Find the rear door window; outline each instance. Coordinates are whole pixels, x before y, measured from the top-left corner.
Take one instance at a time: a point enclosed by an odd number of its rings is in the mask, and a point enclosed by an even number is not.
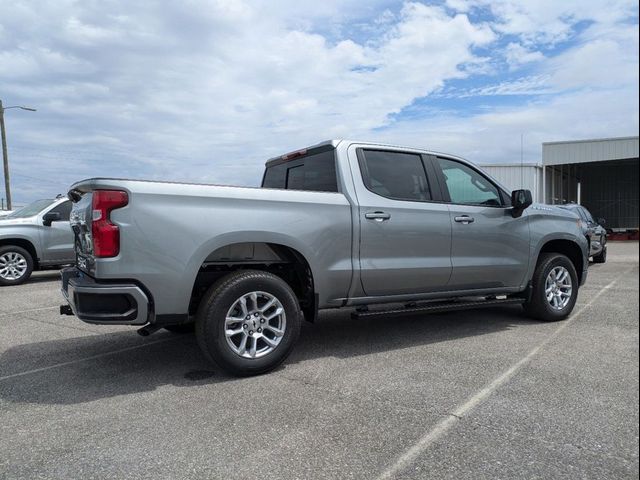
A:
[[[432,199],[431,190],[429,186],[425,169],[421,156],[417,154],[391,151],[363,150],[360,160],[360,167],[364,182],[367,189],[378,195],[396,200],[417,201],[427,201]]]

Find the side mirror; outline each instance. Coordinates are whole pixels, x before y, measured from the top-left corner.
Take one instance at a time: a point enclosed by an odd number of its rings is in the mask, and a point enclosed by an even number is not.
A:
[[[47,226],[51,226],[52,222],[59,221],[61,220],[61,214],[58,212],[47,212],[43,217],[43,225]]]
[[[607,223],[605,218],[599,218],[598,220],[598,224],[602,226],[605,226],[606,224]]]
[[[521,190],[515,190],[512,192],[511,201],[513,208],[519,210],[523,210],[529,207],[533,202],[532,198],[532,194],[530,190],[523,189]]]
[[[520,190],[513,190],[511,197],[511,203],[513,208],[514,216],[518,216],[527,208],[533,203],[531,190],[522,189]]]

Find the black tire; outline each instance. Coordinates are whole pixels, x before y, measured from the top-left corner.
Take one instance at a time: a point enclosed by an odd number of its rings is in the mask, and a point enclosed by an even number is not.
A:
[[[577,299],[579,287],[579,283],[576,271],[572,262],[564,255],[556,253],[544,253],[541,254],[532,279],[532,286],[531,299],[524,304],[525,312],[531,317],[543,321],[558,321],[566,318],[572,311],[575,305]],[[568,271],[571,281],[571,295],[568,302],[563,308],[559,309],[552,307],[546,296],[545,289],[545,282],[551,271],[551,270],[557,267],[563,267]]]
[[[602,264],[606,262],[607,256],[607,246],[605,245],[602,250],[599,254],[594,256],[593,258],[593,262],[597,264]]]
[[[177,334],[184,334],[193,333],[195,330],[195,323],[186,323],[184,324],[168,325],[163,328],[168,331]]]
[[[19,278],[11,279],[4,278],[0,275],[0,286],[9,286],[22,284],[28,280],[33,272],[34,264],[33,258],[29,252],[21,247],[10,245],[0,246],[0,258],[8,254],[14,253],[24,258],[26,262],[26,268],[23,274]]]
[[[206,357],[229,373],[238,376],[258,375],[273,370],[285,360],[293,348],[300,332],[302,316],[298,301],[288,284],[278,277],[270,273],[262,271],[246,270],[232,273],[224,277],[211,286],[200,302],[196,319],[196,338],[201,349]],[[246,358],[235,352],[228,343],[225,333],[225,320],[229,311],[242,296],[253,292],[265,292],[277,299],[283,307],[286,326],[277,346],[270,352],[259,358]]]

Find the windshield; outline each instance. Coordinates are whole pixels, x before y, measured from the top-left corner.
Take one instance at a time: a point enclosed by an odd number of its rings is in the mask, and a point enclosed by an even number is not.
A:
[[[53,203],[56,200],[48,199],[44,199],[42,200],[38,200],[27,205],[4,217],[5,218],[26,218],[34,216]]]

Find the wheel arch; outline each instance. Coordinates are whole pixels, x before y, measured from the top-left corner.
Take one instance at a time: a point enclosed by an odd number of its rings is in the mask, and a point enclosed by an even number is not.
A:
[[[231,272],[246,269],[267,271],[276,275],[281,278],[291,287],[299,301],[306,320],[313,322],[317,316],[318,302],[312,266],[308,259],[299,249],[287,242],[262,239],[264,241],[237,241],[220,245],[221,241],[205,254],[201,253],[198,267],[191,284],[189,308],[189,315],[194,314],[200,301],[207,289],[221,277]]]
[[[15,246],[20,247],[27,251],[31,255],[33,262],[34,266],[34,270],[38,268],[38,254],[34,244],[29,240],[24,238],[14,237],[9,238],[4,238],[0,239],[0,247],[9,246]]]
[[[585,254],[583,248],[572,238],[549,238],[542,244],[536,256],[535,266],[536,267],[542,253],[558,253],[566,256],[573,264],[577,274],[579,281],[583,278],[587,265],[585,265]]]

